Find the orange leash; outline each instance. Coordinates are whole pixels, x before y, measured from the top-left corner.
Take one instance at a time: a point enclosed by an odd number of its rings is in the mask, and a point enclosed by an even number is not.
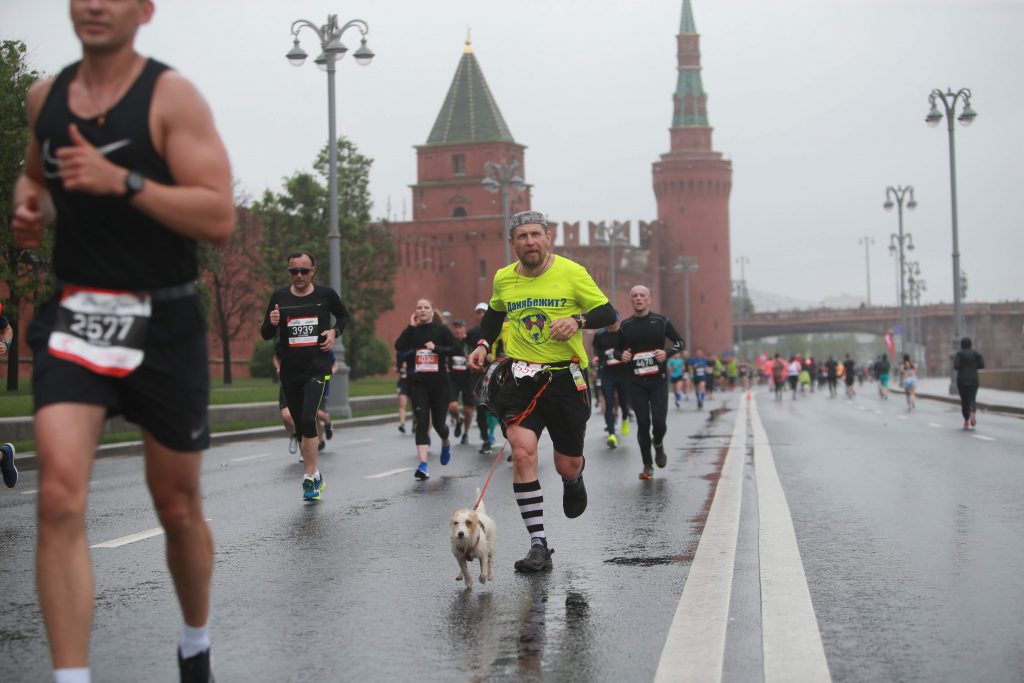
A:
[[[546,383],[543,385],[525,409],[518,415],[510,421],[505,423],[506,428],[513,426],[517,426],[528,416],[532,413],[535,408],[539,398],[551,382],[550,375]],[[483,500],[485,493],[498,464],[505,449],[508,444],[508,439],[506,438],[505,442],[499,451],[492,466],[479,495],[472,509],[477,510]]]

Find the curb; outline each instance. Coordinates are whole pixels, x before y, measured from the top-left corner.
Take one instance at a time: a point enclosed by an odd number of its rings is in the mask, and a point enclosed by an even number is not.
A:
[[[284,438],[282,425],[211,434],[211,447],[239,441],[279,438]],[[141,456],[143,444],[141,440],[99,445],[95,455],[95,459],[130,456]],[[389,423],[398,419],[398,413],[378,415],[332,421],[332,426],[336,430]],[[17,466],[26,470],[38,470],[38,459],[34,451],[22,455],[20,451],[17,456]]]
[[[989,412],[995,412],[1009,414],[1019,416],[1024,416],[1024,407],[1012,406],[989,403],[976,402],[977,409]],[[928,399],[953,405],[960,407],[960,400],[958,396],[947,396],[932,394],[924,394],[917,392],[917,398]],[[900,388],[890,387],[890,392],[895,393],[905,394],[904,390]]]

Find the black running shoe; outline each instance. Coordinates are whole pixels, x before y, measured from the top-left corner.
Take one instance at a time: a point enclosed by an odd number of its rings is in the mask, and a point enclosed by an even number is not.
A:
[[[658,468],[664,468],[667,464],[667,456],[663,444],[653,444],[655,451],[655,463]]]
[[[525,558],[515,562],[514,567],[516,571],[523,573],[534,573],[544,571],[550,571],[552,568],[552,563],[551,556],[554,551],[542,545],[532,545]]]
[[[0,448],[0,468],[5,485],[9,488],[13,488],[18,483],[18,471],[15,465],[15,446],[11,443],[4,443]]]
[[[406,433],[406,430],[405,423],[401,423],[398,425],[398,429],[402,434]]]
[[[324,427],[324,431],[326,439],[328,440],[332,439],[333,435],[333,426],[331,421],[326,421],[323,423]]]
[[[460,441],[460,445],[468,445],[469,443],[469,438],[468,433],[463,433]]]
[[[457,438],[461,437],[462,433],[463,421],[461,417],[457,419],[454,431],[454,436]]]
[[[563,477],[563,511],[567,518],[576,518],[583,514],[587,506],[587,494],[582,474],[585,467],[585,458],[580,473],[574,483],[569,483]]]
[[[318,451],[324,451],[326,446],[326,445],[325,441],[319,441],[318,446]]]
[[[210,650],[208,649],[194,656],[187,659],[183,658],[179,648],[178,655],[180,678],[181,683],[214,683],[214,678],[212,672],[210,661]]]

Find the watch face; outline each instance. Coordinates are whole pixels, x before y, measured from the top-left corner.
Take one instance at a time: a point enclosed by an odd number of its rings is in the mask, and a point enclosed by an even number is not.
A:
[[[133,194],[142,190],[145,178],[141,174],[136,171],[130,171],[125,179],[126,187],[129,193]]]

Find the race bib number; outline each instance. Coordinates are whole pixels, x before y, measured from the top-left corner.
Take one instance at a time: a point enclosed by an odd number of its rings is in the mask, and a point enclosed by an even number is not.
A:
[[[605,349],[606,363],[607,366],[611,366],[621,364],[624,362],[614,357],[614,349]]]
[[[706,368],[703,366],[695,366],[693,371],[694,377],[704,378],[706,374]]]
[[[431,350],[427,349],[420,349],[416,351],[415,362],[415,372],[420,373],[435,373],[439,371],[439,362],[438,355]]]
[[[543,365],[528,363],[524,361],[514,361],[512,364],[512,370],[513,376],[517,379],[521,379],[525,377],[533,377],[538,373],[543,370]]]
[[[151,314],[151,301],[149,295],[129,291],[93,289],[82,287],[69,286],[64,288],[57,313],[55,326],[49,337],[48,345],[51,355],[81,365],[96,373],[114,377],[124,377],[134,371],[143,362],[146,327]]]
[[[319,345],[319,319],[315,316],[300,316],[302,317],[286,318],[287,339],[289,348],[297,348],[315,346]]]
[[[457,372],[465,372],[467,369],[467,357],[463,356],[452,356],[451,359],[452,363],[451,370]]]
[[[640,376],[648,376],[659,372],[659,365],[655,355],[655,351],[636,353],[632,358],[634,374]]]

